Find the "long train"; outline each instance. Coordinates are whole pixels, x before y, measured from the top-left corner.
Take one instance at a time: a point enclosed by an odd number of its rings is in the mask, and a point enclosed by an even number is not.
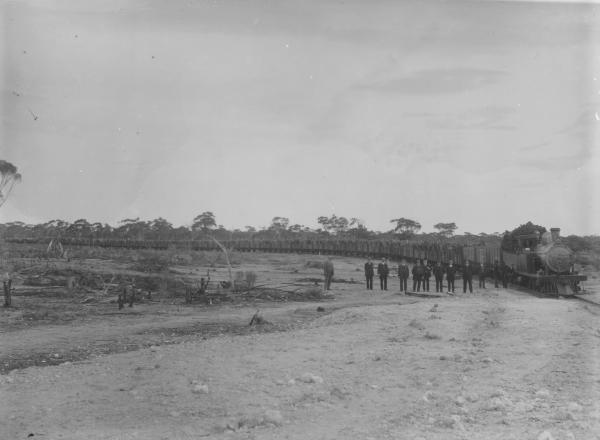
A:
[[[512,238],[515,244],[511,249],[504,249],[500,244],[484,246],[453,245],[441,243],[428,244],[393,240],[338,240],[334,239],[250,240],[227,240],[219,242],[227,248],[242,252],[266,252],[350,256],[380,258],[385,257],[393,261],[404,259],[411,261],[427,259],[430,263],[440,262],[446,265],[451,259],[459,268],[467,261],[479,268],[482,263],[488,272],[498,271],[513,282],[542,293],[570,295],[580,292],[580,282],[588,279],[574,271],[574,253],[559,237],[560,228],[552,228],[550,232],[543,234],[516,235]],[[220,249],[214,240],[137,240],[82,238],[64,237],[60,240],[63,246],[90,246],[112,248],[165,250],[171,248],[208,251]],[[22,238],[6,238],[6,242],[21,243],[45,243],[48,239]]]
[[[386,258],[396,261],[404,258],[413,261],[417,259],[426,259],[431,262],[439,262],[446,263],[451,260],[458,265],[462,265],[467,260],[473,263],[490,265],[495,261],[501,261],[501,251],[499,246],[468,246],[458,245],[413,243],[404,241],[380,240],[335,240],[329,239],[255,240],[221,240],[220,243],[227,248],[240,252],[256,252],[289,253],[367,257],[376,258]],[[220,250],[214,240],[137,240],[82,238],[64,237],[59,240],[63,246],[85,246],[109,248],[166,250],[172,248],[200,251]],[[26,244],[48,244],[49,238],[5,238],[6,242]]]

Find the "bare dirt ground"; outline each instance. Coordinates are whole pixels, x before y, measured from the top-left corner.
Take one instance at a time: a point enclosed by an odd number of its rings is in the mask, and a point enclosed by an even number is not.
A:
[[[84,293],[65,321],[61,307],[40,318],[34,293],[14,296],[15,309],[2,312],[0,355],[4,374],[0,375],[0,439],[201,439],[600,439],[600,308],[577,300],[537,298],[516,290],[491,288],[471,294],[428,298],[399,295],[397,279],[391,279],[389,292],[363,290],[360,258],[335,258],[337,279],[330,296],[314,301],[271,301],[262,297],[212,305],[186,305],[177,297],[145,302],[119,311],[108,295],[88,302],[89,293]],[[304,264],[323,257],[264,254],[241,258],[242,268],[256,270],[259,284],[309,287],[321,272]],[[251,327],[247,324],[258,307],[267,323]],[[43,299],[58,305],[65,294],[56,293]],[[201,275],[206,268],[184,270]]]

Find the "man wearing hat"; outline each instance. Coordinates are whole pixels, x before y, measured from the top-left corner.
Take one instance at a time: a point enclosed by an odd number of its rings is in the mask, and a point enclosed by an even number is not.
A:
[[[330,290],[330,286],[333,278],[334,272],[334,267],[332,262],[330,258],[327,258],[327,259],[324,264],[324,280],[325,278],[324,286],[325,290]]]
[[[387,290],[387,279],[389,274],[389,270],[386,257],[385,259],[384,257],[381,262],[378,266],[377,272],[379,276],[380,280],[380,289],[383,290]]]
[[[436,265],[434,266],[433,271],[434,276],[436,281],[436,292],[442,292],[443,287],[443,283],[444,269],[441,264],[442,263],[438,261]]]
[[[367,289],[368,290],[373,290],[374,267],[370,257],[368,260],[365,264],[364,267]]]
[[[425,291],[429,292],[430,288],[429,284],[432,271],[431,267],[428,263],[427,259],[425,259],[423,265],[422,283],[424,293]]]
[[[453,265],[453,260],[450,260],[449,263],[448,267],[446,269],[446,274],[448,285],[448,292],[450,292],[454,293],[455,289],[455,284],[454,286],[456,270],[456,266]]]
[[[412,269],[413,283],[413,291],[419,292],[420,291],[421,283],[424,272],[424,267],[422,264],[420,259],[416,259],[415,264],[414,264]]]
[[[403,259],[398,267],[398,275],[400,282],[400,292],[407,292],[407,282],[410,272],[409,267],[407,264],[405,259]]]
[[[467,287],[468,284],[469,292],[472,293],[473,291],[472,286],[472,282],[473,270],[470,264],[469,260],[467,260],[463,269],[463,293],[466,293]]]

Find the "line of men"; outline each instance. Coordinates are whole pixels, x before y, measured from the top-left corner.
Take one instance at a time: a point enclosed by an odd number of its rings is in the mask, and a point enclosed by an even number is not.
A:
[[[485,281],[488,276],[492,276],[496,289],[501,283],[504,288],[508,287],[508,282],[512,275],[511,269],[497,261],[490,268],[482,263],[476,270],[468,260],[460,270],[454,265],[452,259],[445,267],[439,261],[432,267],[426,259],[417,259],[411,269],[404,258],[397,268],[397,274],[400,281],[400,292],[408,292],[408,279],[411,273],[413,282],[412,291],[420,293],[421,289],[425,292],[430,292],[430,279],[433,274],[436,285],[436,292],[443,292],[444,274],[446,278],[448,292],[455,293],[455,281],[458,273],[462,274],[463,284],[463,292],[473,292],[472,280],[474,275],[477,274],[480,288],[486,289]],[[377,267],[377,274],[380,280],[380,290],[387,290],[387,282],[390,272],[387,259],[383,258]],[[370,257],[364,266],[367,290],[373,290],[373,279],[376,271]]]

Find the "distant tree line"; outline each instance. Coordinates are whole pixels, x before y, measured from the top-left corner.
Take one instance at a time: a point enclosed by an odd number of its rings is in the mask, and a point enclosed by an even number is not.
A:
[[[138,218],[126,218],[113,225],[81,219],[70,222],[58,219],[38,224],[26,224],[22,222],[15,222],[0,224],[0,234],[5,237],[18,238],[50,238],[72,237],[80,239],[171,240],[189,240],[202,239],[208,236],[221,240],[256,239],[284,239],[331,238],[352,240],[361,239],[373,239],[418,240],[427,242],[442,241],[456,241],[467,244],[478,244],[482,242],[497,241],[502,235],[498,233],[488,234],[483,233],[476,235],[467,233],[463,236],[453,236],[458,226],[453,222],[441,222],[434,225],[435,233],[421,233],[421,224],[414,220],[402,217],[390,220],[394,228],[384,232],[371,230],[359,219],[355,217],[350,218],[334,215],[317,217],[318,228],[313,228],[290,222],[289,217],[275,216],[269,226],[261,227],[247,226],[243,229],[228,229],[218,223],[213,212],[205,211],[193,218],[190,226],[175,226],[164,218],[160,217],[153,220],[142,220]]]

